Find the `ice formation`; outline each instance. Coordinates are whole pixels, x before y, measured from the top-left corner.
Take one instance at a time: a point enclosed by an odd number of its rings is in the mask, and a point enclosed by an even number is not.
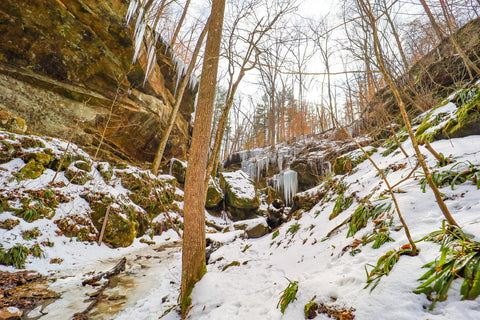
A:
[[[145,19],[146,13],[144,7],[147,2],[146,0],[131,0],[125,17],[127,25],[131,22],[135,15],[137,15],[135,24],[134,35],[134,55],[132,61],[132,65],[136,62],[145,39],[147,43],[147,67],[145,71],[144,85],[147,80],[156,63],[156,51],[158,42],[161,42],[165,47],[165,55],[170,56],[177,75],[175,90],[174,95],[176,94],[181,78],[185,76],[187,68],[185,64],[163,40],[159,34]],[[190,90],[194,90],[198,83],[198,77],[192,74],[189,79],[188,86]]]
[[[273,180],[273,186],[275,190],[283,194],[284,199],[287,206],[291,205],[293,196],[297,193],[298,185],[298,176],[297,172],[289,169],[274,176],[272,180]]]

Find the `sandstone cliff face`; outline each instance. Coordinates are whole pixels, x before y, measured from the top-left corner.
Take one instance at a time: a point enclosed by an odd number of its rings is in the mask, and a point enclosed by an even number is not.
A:
[[[146,64],[145,52],[141,53],[138,64],[131,65],[133,53],[131,35],[133,26],[124,26],[124,18],[128,4],[128,0],[33,0],[25,1],[3,0],[0,5],[0,107],[24,119],[29,131],[68,139],[73,134],[73,140],[91,153],[95,152],[104,131],[105,135],[100,154],[101,158],[120,159],[131,161],[151,161],[160,140],[174,100],[173,96],[177,76],[170,51],[160,43],[157,55],[157,63],[148,82],[143,86],[144,70]],[[193,108],[194,94],[193,89],[185,93],[177,123],[166,150],[166,157],[184,158],[189,137],[189,121]]]

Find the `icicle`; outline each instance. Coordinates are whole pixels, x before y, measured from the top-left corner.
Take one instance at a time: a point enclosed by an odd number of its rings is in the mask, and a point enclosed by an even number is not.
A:
[[[135,63],[139,54],[143,38],[146,28],[146,24],[142,23],[138,32],[135,37],[135,51],[133,59],[133,63]]]
[[[284,197],[287,205],[290,205],[292,199],[298,188],[298,177],[297,172],[292,170],[289,170],[283,173]]]
[[[147,82],[149,76],[155,65],[156,61],[156,57],[155,53],[156,49],[156,44],[158,40],[159,34],[157,33],[156,32],[154,41],[150,41],[147,56],[148,54],[148,62],[145,74],[143,85]]]
[[[130,24],[129,23],[131,19],[134,15],[137,9],[139,3],[135,0],[131,0],[129,6],[128,11],[127,9],[126,20],[126,24]]]
[[[275,190],[283,194],[285,201],[287,206],[291,205],[293,196],[295,195],[298,189],[298,175],[296,171],[291,170],[287,170],[278,174],[273,177],[273,186]]]

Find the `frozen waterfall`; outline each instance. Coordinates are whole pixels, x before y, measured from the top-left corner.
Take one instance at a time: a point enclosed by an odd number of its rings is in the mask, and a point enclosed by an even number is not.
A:
[[[273,186],[275,190],[281,193],[283,192],[284,199],[287,206],[291,206],[293,196],[296,194],[298,187],[298,176],[297,172],[289,169],[289,170],[280,173],[276,175],[272,178]]]

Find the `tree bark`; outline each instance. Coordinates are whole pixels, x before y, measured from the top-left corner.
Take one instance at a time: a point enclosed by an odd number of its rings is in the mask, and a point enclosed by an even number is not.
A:
[[[205,251],[206,242],[205,237],[205,203],[206,191],[204,185],[209,146],[205,142],[210,140],[217,77],[220,46],[225,8],[225,0],[213,0],[208,29],[208,35],[206,43],[197,107],[187,170],[186,173],[184,207],[184,229],[182,259],[182,272],[180,301],[182,314],[185,316],[191,303],[190,295],[196,282],[200,280],[206,272]]]

